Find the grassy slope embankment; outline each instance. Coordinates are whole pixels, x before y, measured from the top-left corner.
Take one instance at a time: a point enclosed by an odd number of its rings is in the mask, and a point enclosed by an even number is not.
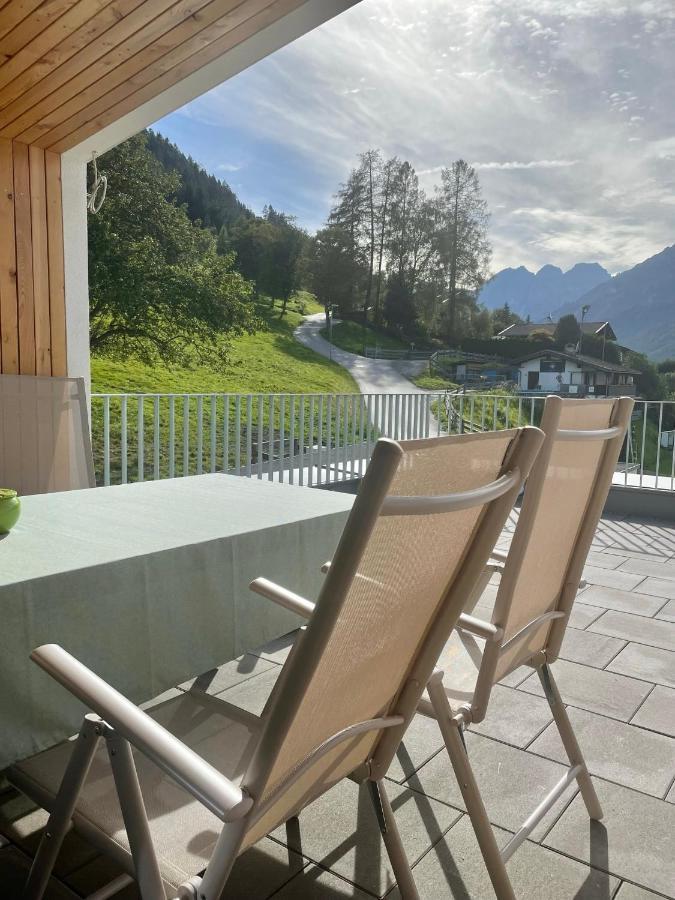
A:
[[[369,325],[364,329],[363,325],[353,321],[348,320],[334,323],[332,329],[332,343],[341,349],[359,355],[363,355],[364,343],[371,347],[376,345],[382,349],[393,350],[406,350],[410,349],[410,344],[390,335],[377,330]],[[319,333],[327,340],[329,339],[328,328],[324,326]]]
[[[343,368],[300,344],[294,339],[293,332],[303,319],[299,307],[310,313],[322,308],[304,296],[300,303],[291,301],[284,319],[279,319],[279,305],[275,305],[273,314],[267,305],[261,306],[261,314],[267,320],[265,329],[251,335],[244,335],[233,340],[228,363],[220,370],[210,366],[188,368],[172,365],[155,364],[148,366],[134,359],[119,361],[93,357],[92,362],[92,392],[185,393],[214,392],[249,393],[358,393],[359,389],[352,377]]]
[[[311,297],[304,296],[290,303],[285,318],[279,319],[279,306],[262,305],[260,313],[267,318],[265,330],[233,339],[227,365],[220,369],[208,366],[189,368],[159,364],[150,366],[133,359],[119,361],[93,357],[92,362],[92,389],[93,393],[164,394],[359,394],[358,385],[345,369],[296,342],[293,333],[302,320],[302,312],[311,313],[321,310]],[[195,399],[189,403],[187,453],[184,449],[184,400],[179,395],[174,402],[174,464],[176,473],[195,472],[199,469],[197,445],[199,409]],[[135,480],[138,473],[138,402],[131,397],[127,402],[127,441],[128,479]],[[112,481],[119,481],[121,465],[121,403],[114,399],[110,405],[110,455]],[[103,403],[94,397],[92,404],[92,429],[97,480],[103,479]],[[143,406],[145,477],[152,477],[154,450],[153,402],[148,398]],[[166,474],[170,465],[169,445],[170,407],[168,399],[162,399],[159,404],[160,468]],[[210,468],[211,398],[202,400],[202,468]],[[227,403],[228,466],[234,465],[237,442],[237,414],[233,398]],[[215,416],[217,465],[221,467],[224,459],[225,403],[218,397]],[[246,399],[240,403],[239,443],[243,454],[248,438],[246,426]],[[258,399],[251,406],[251,439],[254,444],[258,434]],[[267,400],[263,405],[262,427],[266,436],[269,429],[269,404]],[[280,411],[277,399],[274,412],[274,429],[280,429]],[[289,429],[289,404],[286,408],[285,432]]]

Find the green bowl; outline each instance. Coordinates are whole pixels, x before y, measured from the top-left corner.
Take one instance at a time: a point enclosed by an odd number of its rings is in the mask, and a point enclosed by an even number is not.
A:
[[[0,488],[0,534],[7,534],[17,522],[20,516],[21,504],[16,491],[9,489]]]

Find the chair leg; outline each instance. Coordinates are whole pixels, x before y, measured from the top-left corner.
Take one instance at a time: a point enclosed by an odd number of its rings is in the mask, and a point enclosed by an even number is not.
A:
[[[584,758],[575,735],[550,667],[546,663],[537,669],[538,674],[562,741],[565,750],[571,765],[581,767],[581,771],[577,776],[577,781],[590,818],[594,820],[602,820],[603,812],[600,803],[588,772]]]
[[[369,781],[368,785],[385,847],[387,851],[402,900],[419,900],[419,896],[408,860],[402,843],[393,811],[383,781]]]
[[[452,765],[489,875],[498,900],[517,900],[512,886],[480,793],[466,750],[460,725],[456,722],[441,680],[432,679],[428,686],[428,691],[445,744]]]
[[[86,779],[100,736],[100,727],[98,717],[86,715],[67,766],[30,871],[23,895],[23,900],[41,900],[48,886],[52,871],[66,834],[70,827],[72,817],[80,791]]]
[[[136,879],[141,897],[145,900],[154,900],[166,897],[153,842],[149,824],[130,744],[109,728],[106,734],[107,747],[112,771],[133,860]]]

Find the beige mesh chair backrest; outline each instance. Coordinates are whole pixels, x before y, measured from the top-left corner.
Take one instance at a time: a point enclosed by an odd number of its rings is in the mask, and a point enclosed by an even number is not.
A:
[[[24,495],[91,487],[95,486],[84,383],[83,379],[16,375],[0,375],[0,487],[12,488]]]
[[[418,670],[412,696],[405,702],[411,717],[441,648],[462,609],[464,594],[453,590],[463,573],[477,580],[522,482],[518,467],[528,470],[542,439],[541,431],[526,429],[405,442],[379,441],[307,630],[285,668],[261,747],[260,757],[245,779],[254,797],[268,798],[324,740],[357,722],[391,714],[411,672]],[[260,834],[278,818],[297,808],[369,759],[381,734],[371,732],[338,746],[284,796],[284,814],[278,808],[261,822]],[[501,478],[510,483],[498,499],[454,511],[425,511],[426,499],[478,489]],[[425,498],[417,509],[410,498]],[[487,511],[499,505],[491,518]]]
[[[546,648],[549,663],[556,658],[593,536],[603,509],[630,418],[633,402],[630,398],[613,399],[565,400],[559,397],[548,397],[540,425],[547,438],[528,479],[518,523],[502,576],[494,609],[493,622],[504,629],[502,651],[493,680],[497,681],[518,664]],[[563,617],[549,620],[519,638],[515,637],[536,618],[556,611],[565,613]],[[569,432],[586,432],[586,437],[575,437]]]

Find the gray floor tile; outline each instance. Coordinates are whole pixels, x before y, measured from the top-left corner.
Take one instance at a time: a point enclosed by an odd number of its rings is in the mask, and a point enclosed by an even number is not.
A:
[[[657,685],[633,718],[632,723],[675,738],[675,690]],[[674,748],[673,755],[674,777],[675,775],[675,742],[672,742]]]
[[[224,896],[229,900],[252,900],[252,898],[266,898],[273,895],[284,885],[303,871],[307,863],[300,855],[269,839],[265,838],[249,849],[238,858],[228,881]]]
[[[505,686],[513,688],[517,687],[531,675],[533,671],[531,667],[521,666],[503,678],[499,683]]]
[[[598,619],[602,612],[601,608],[585,605],[581,599],[577,598],[573,606],[568,623],[569,627],[583,630],[587,628],[591,623]]]
[[[275,892],[303,869],[307,863],[301,856],[272,840],[264,838],[238,858],[228,881],[226,893],[228,900],[263,900]],[[99,889],[119,875],[122,870],[109,857],[100,856],[65,879],[66,883],[79,894],[85,896]],[[115,900],[140,900],[140,893],[134,884],[115,896]]]
[[[387,774],[387,777],[401,783],[445,746],[436,720],[416,714],[407,730],[404,739],[401,744]]]
[[[663,605],[663,600],[659,598],[648,596],[642,593],[591,584],[581,595],[584,603],[592,606],[633,613],[639,615],[652,617]]]
[[[273,667],[274,663],[250,652],[241,657],[226,663],[215,669],[209,670],[198,677],[185,682],[178,686],[182,691],[195,690],[205,692],[209,694],[216,694],[242,683],[255,676],[259,675]]]
[[[40,841],[48,816],[44,810],[36,808],[34,804],[24,796],[13,790],[0,796],[0,831],[14,844],[28,854],[33,855]],[[88,862],[97,856],[97,852],[75,832],[70,831],[66,836],[54,870],[58,877],[66,875]]]
[[[0,896],[5,900],[18,900],[22,895],[24,885],[30,869],[31,859],[25,855],[17,847],[9,846],[0,850]],[[77,900],[78,896],[56,879],[52,878],[44,895],[44,900]]]
[[[671,600],[663,607],[659,611],[656,616],[657,619],[664,619],[668,621],[675,622],[675,600]]]
[[[670,578],[675,579],[675,563],[661,559],[639,558],[637,559],[627,559],[622,562],[619,570],[649,576],[654,576],[658,578]]]
[[[486,717],[482,722],[471,725],[471,731],[493,738],[518,747],[525,747],[544,729],[552,717],[548,703],[544,700],[497,684],[493,689]]]
[[[559,659],[552,667],[563,701],[567,704],[622,720],[627,721],[631,718],[652,687],[648,684],[620,675]],[[541,695],[543,691],[538,676],[534,674],[517,689]]]
[[[508,872],[518,900],[609,900],[618,883],[617,879],[527,841],[515,853],[508,865]],[[461,900],[490,900],[495,897],[468,815],[463,817],[450,831],[413,869],[414,878],[422,900],[444,900],[451,897]],[[508,832],[496,828],[497,842],[502,846],[510,836]],[[400,900],[399,892],[395,890],[388,898]]]
[[[581,663],[598,668],[604,668],[617,654],[625,644],[623,640],[572,628],[567,628],[560,653],[561,658],[569,661]]]
[[[595,775],[650,794],[660,798],[664,796],[675,776],[675,740],[637,727],[581,710],[570,708],[568,714],[590,772]],[[567,759],[556,727],[553,723],[529,748],[533,752],[566,764]]]
[[[278,664],[283,664],[287,657],[294,642],[297,632],[293,631],[281,637],[274,639],[261,647],[251,650],[250,652],[265,659],[269,660]]]
[[[260,675],[255,676],[236,686],[221,692],[218,695],[228,702],[259,716],[262,712],[281,671],[281,667],[275,666]]]
[[[601,618],[589,626],[589,630],[663,649],[675,651],[675,623],[638,616],[627,613],[616,612],[610,610],[603,614]]]
[[[562,776],[565,770],[564,766],[470,732],[466,736],[469,758],[490,820],[500,827],[515,831]],[[407,783],[426,794],[464,810],[465,804],[447,754],[439,754],[415,774]],[[563,797],[533,833],[533,839],[539,839],[572,796],[571,790],[569,795]]]
[[[372,900],[372,895],[365,893],[341,878],[316,866],[310,866],[298,875],[283,888],[273,895],[274,900],[348,900]],[[251,900],[250,894],[247,900]]]
[[[601,822],[590,822],[579,794],[545,839],[544,844],[578,859],[608,869],[612,874],[671,897],[675,895],[675,855],[673,851],[673,836],[675,832],[675,806],[664,801],[594,778],[594,782],[605,815]]]
[[[616,569],[628,560],[619,556],[612,555],[602,552],[594,551],[590,551],[587,557],[586,565],[607,569]]]
[[[644,889],[628,883],[624,881],[615,897],[615,900],[659,900],[659,896],[651,892]]]
[[[603,548],[602,552],[611,555],[621,556],[625,558],[642,560],[643,559],[664,562],[671,561],[672,553],[666,551],[659,547],[655,547],[650,545],[646,545],[639,549],[633,550],[623,549],[613,546],[608,546]]]
[[[301,812],[299,833],[285,826],[276,830],[272,836],[290,846],[307,858],[375,894],[383,893],[393,885],[394,879],[380,834],[370,796],[365,786],[361,787],[349,781],[343,781]],[[396,817],[408,858],[412,863],[421,857],[459,817],[460,813],[446,804],[435,801],[388,781],[387,789]]]
[[[106,855],[100,855],[65,878],[64,882],[80,896],[86,897],[93,892],[102,888],[123,873],[121,867]],[[114,900],[142,900],[140,892],[136,884],[132,883],[115,894]]]
[[[648,577],[640,585],[640,592],[654,596],[670,599],[675,599],[675,579],[665,579],[653,577]]]
[[[675,652],[629,642],[626,646],[607,667],[607,671],[613,671],[655,683],[675,688]]]
[[[613,570],[602,569],[591,565],[585,565],[583,572],[583,577],[591,584],[630,591],[634,589],[644,580],[644,576],[637,574]]]

